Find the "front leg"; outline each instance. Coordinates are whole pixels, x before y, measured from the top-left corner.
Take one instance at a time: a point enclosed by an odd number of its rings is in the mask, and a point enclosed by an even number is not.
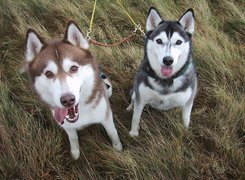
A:
[[[145,104],[136,100],[134,102],[134,109],[132,121],[131,127],[130,134],[132,137],[135,137],[139,135],[139,131],[140,127],[139,129],[140,118]]]
[[[193,101],[189,103],[184,106],[183,105],[182,112],[182,116],[183,122],[185,127],[188,128],[190,120],[191,112],[193,104]]]
[[[74,160],[77,160],[78,159],[80,155],[79,144],[78,137],[76,129],[71,128],[69,129],[65,129],[65,130],[67,134],[69,139],[70,145],[71,154]]]
[[[107,118],[102,122],[102,124],[111,140],[114,148],[118,151],[121,151],[122,149],[122,145],[118,135],[118,133],[116,129],[113,121],[113,117],[112,114],[111,109],[108,110],[111,111],[107,114],[109,114]]]

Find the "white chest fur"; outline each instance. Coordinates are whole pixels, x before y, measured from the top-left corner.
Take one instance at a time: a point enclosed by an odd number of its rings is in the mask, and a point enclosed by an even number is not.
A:
[[[69,122],[65,120],[63,125],[61,126],[64,128],[69,128],[80,129],[89,125],[102,122],[106,117],[107,109],[107,104],[105,98],[106,97],[102,97],[98,104],[95,107],[93,103],[89,104],[89,105],[81,103],[79,105],[79,119],[74,123],[69,123]]]
[[[184,106],[188,101],[191,97],[192,93],[192,91],[191,87],[187,88],[186,90],[174,93],[164,94],[165,95],[158,93],[160,92],[151,89],[143,84],[141,84],[139,88],[140,94],[142,95],[141,98],[143,100],[145,104],[149,104],[153,107],[161,110],[165,110],[170,109],[176,107]],[[172,88],[175,89],[176,89],[182,84],[178,81],[177,80]],[[156,90],[160,90],[161,87],[155,83],[154,84],[150,82]]]

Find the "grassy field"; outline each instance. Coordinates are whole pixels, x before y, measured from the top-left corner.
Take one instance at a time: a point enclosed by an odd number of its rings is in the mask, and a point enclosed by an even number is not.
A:
[[[76,21],[84,32],[88,29],[94,1],[86,0],[57,0],[53,1],[45,0],[0,0],[0,150],[0,179],[167,179],[245,179],[245,57],[245,28],[244,1],[226,0],[175,1],[171,0],[120,0],[134,20],[145,26],[147,12],[150,6],[156,6],[164,19],[178,19],[186,9],[192,7],[195,12],[196,21],[193,39],[194,49],[194,55],[199,75],[199,88],[192,115],[191,125],[188,131],[183,127],[181,120],[181,112],[177,109],[163,112],[150,108],[144,110],[142,117],[140,136],[134,139],[129,136],[132,113],[127,113],[125,109],[129,103],[129,92],[134,74],[143,56],[143,38],[139,35],[129,42],[113,48],[95,46],[91,45],[91,49],[96,55],[101,67],[109,76],[113,82],[114,90],[111,100],[115,123],[124,146],[124,151],[120,153],[114,151],[104,129],[98,125],[91,126],[79,132],[81,156],[77,161],[73,160],[70,154],[68,139],[64,131],[54,121],[46,106],[40,102],[33,92],[27,76],[20,74],[19,70],[24,60],[25,36],[28,27],[32,27],[45,38],[62,37],[66,24],[70,20]],[[106,42],[114,42],[128,35],[134,28],[127,16],[115,0],[98,0],[93,29],[91,36],[99,41]]]

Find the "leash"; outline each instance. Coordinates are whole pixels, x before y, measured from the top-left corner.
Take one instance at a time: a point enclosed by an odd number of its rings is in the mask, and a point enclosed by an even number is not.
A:
[[[90,25],[88,30],[87,33],[87,39],[90,40],[91,39],[90,34],[92,30],[93,23],[95,12],[97,1],[98,0],[95,0],[94,3],[92,14],[90,21]]]
[[[140,24],[136,24],[132,17],[131,17],[127,11],[120,2],[121,1],[117,0],[118,3],[125,12],[128,17],[134,25],[135,27],[131,34],[121,40],[121,41],[113,43],[114,44],[110,44],[99,42],[97,41],[92,39],[90,35],[92,31],[92,29],[94,18],[95,12],[97,1],[98,0],[95,0],[94,3],[92,15],[90,21],[90,25],[88,30],[87,31],[87,35],[86,33],[87,38],[91,44],[97,45],[99,46],[112,47],[117,46],[125,42],[129,41],[132,37],[136,35],[138,31],[140,32],[142,36],[145,36],[145,34],[143,30],[142,29]]]
[[[135,27],[137,26],[137,25],[133,19],[127,11],[123,6],[119,0],[117,0],[118,3],[124,11],[129,18],[131,20]]]
[[[112,47],[117,46],[121,44],[130,40],[135,34],[130,34],[130,35],[123,39],[119,42],[118,42],[111,44],[102,43],[97,41],[90,38],[90,43],[95,45],[108,47]]]
[[[138,31],[140,32],[143,37],[145,37],[145,34],[143,29],[142,31],[141,25],[136,23],[127,11],[119,0],[117,0],[118,3],[124,11],[125,13],[131,21],[135,27],[135,30],[132,32],[135,33]]]

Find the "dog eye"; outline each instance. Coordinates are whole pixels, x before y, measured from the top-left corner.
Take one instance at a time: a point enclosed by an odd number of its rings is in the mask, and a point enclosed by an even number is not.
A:
[[[50,79],[54,78],[54,74],[50,71],[46,71],[45,76]]]
[[[78,67],[76,66],[71,66],[70,71],[72,73],[74,73],[78,71]]]
[[[156,42],[159,44],[163,44],[162,40],[161,39],[157,39]]]
[[[177,40],[176,43],[176,45],[178,45],[182,44],[182,41],[181,40]]]

